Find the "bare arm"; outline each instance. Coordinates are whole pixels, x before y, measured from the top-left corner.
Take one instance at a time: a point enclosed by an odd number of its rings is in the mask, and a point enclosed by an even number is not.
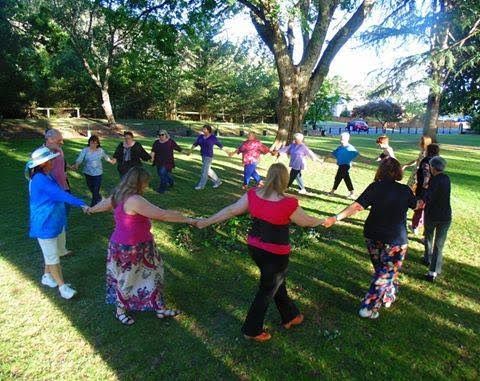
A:
[[[200,220],[197,224],[198,228],[203,228],[212,224],[218,223],[229,219],[235,216],[243,214],[248,211],[248,201],[247,194],[245,194],[236,202],[226,207],[210,217],[204,220]]]
[[[95,213],[109,211],[113,209],[112,204],[111,195],[110,197],[102,199],[102,201],[101,201],[94,206],[89,208],[88,211],[88,213]]]
[[[333,225],[337,222],[345,218],[347,218],[355,214],[360,211],[364,210],[364,209],[359,203],[355,202],[354,202],[335,216],[330,217],[326,219],[322,225],[327,228],[332,226]]]
[[[185,216],[181,213],[177,211],[161,209],[148,201],[139,195],[136,195],[129,198],[125,203],[124,207],[126,212],[133,212],[141,215],[151,219],[167,222],[188,223],[192,224],[196,222],[196,220]]]
[[[318,226],[324,222],[324,220],[319,219],[315,217],[309,215],[299,206],[298,206],[294,213],[290,216],[290,220],[294,223],[302,227],[314,227]]]

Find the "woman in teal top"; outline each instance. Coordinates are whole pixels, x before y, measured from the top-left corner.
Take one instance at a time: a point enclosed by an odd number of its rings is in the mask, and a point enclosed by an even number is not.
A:
[[[84,162],[83,173],[84,173],[87,185],[92,194],[92,198],[90,206],[94,206],[101,201],[100,189],[101,185],[103,171],[102,158],[112,164],[116,164],[116,160],[109,157],[101,147],[99,137],[93,134],[88,141],[88,147],[85,147],[80,153],[76,160],[75,164],[71,166],[71,168],[77,170],[81,163]]]

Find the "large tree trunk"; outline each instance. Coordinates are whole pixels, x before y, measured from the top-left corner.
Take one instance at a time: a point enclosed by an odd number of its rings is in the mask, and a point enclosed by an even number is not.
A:
[[[437,92],[433,89],[430,90],[427,103],[426,114],[424,123],[423,134],[431,137],[434,142],[436,139],[437,129],[437,125],[439,114],[441,94]]]
[[[116,126],[116,122],[114,116],[113,111],[110,100],[110,97],[107,89],[103,88],[101,89],[102,101],[102,107],[103,109],[108,122],[109,127],[114,127]]]

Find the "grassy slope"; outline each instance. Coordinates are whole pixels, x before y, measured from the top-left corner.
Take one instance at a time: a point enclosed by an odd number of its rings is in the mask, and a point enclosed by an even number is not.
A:
[[[27,237],[27,185],[21,174],[29,153],[40,141],[0,142],[0,156],[3,162],[0,235],[0,379],[207,379],[283,379],[334,378],[363,379],[373,377],[399,379],[478,379],[480,354],[480,263],[478,256],[480,241],[478,234],[480,138],[475,136],[446,136],[441,138],[443,154],[449,162],[448,172],[453,182],[454,221],[445,250],[445,269],[443,277],[434,285],[422,281],[425,269],[420,262],[422,245],[413,237],[401,281],[402,285],[399,301],[390,311],[382,311],[379,321],[360,320],[356,315],[359,302],[367,288],[371,269],[363,244],[361,225],[367,213],[360,214],[328,231],[320,230],[321,237],[312,241],[307,249],[292,254],[289,278],[290,291],[306,316],[305,324],[287,333],[278,327],[278,315],[272,305],[265,322],[275,338],[262,346],[240,339],[239,329],[256,287],[257,271],[245,253],[221,254],[212,247],[191,253],[176,247],[173,225],[154,223],[154,234],[166,261],[167,301],[186,312],[177,320],[159,321],[150,314],[137,314],[136,325],[127,329],[114,321],[110,307],[104,304],[104,265],[107,240],[113,226],[111,214],[84,216],[76,209],[71,214],[68,241],[76,256],[63,261],[65,276],[79,291],[78,298],[70,302],[59,299],[55,291],[42,288],[39,282],[42,262],[38,245]],[[198,156],[177,155],[176,185],[173,191],[161,196],[150,190],[145,196],[162,207],[179,209],[197,215],[208,215],[240,196],[241,168],[238,158],[229,159],[219,151],[214,166],[225,182],[217,191],[193,192],[200,163]],[[333,163],[315,164],[305,172],[306,185],[315,193],[310,197],[301,197],[301,203],[307,210],[320,216],[331,214],[348,204],[346,198],[325,196],[331,186],[336,167]],[[352,141],[363,154],[351,174],[357,189],[362,190],[373,177],[374,165],[369,161],[377,152],[372,137],[354,136]],[[394,137],[393,144],[402,162],[416,156],[415,137]],[[322,155],[334,148],[338,142],[331,138],[310,138],[307,143]],[[81,174],[71,174],[73,193],[87,197],[88,193]],[[116,169],[105,163],[104,191],[111,190],[117,180]],[[84,141],[68,141],[64,149],[71,163],[83,145]],[[241,142],[238,138],[224,138],[230,148]],[[104,141],[105,148],[112,153],[117,141]],[[261,166],[263,174],[273,159],[265,157]],[[185,148],[193,141],[186,138],[179,140]],[[347,193],[342,184],[339,191]]]

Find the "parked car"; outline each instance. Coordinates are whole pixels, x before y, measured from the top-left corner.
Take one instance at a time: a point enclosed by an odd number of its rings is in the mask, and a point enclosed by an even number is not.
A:
[[[348,122],[346,128],[347,131],[350,132],[355,132],[359,131],[360,132],[369,130],[369,126],[368,125],[364,120],[359,119],[357,120],[353,120]]]

